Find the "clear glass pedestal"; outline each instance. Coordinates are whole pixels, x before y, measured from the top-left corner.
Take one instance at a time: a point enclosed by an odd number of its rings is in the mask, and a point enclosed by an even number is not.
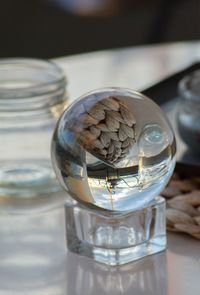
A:
[[[67,245],[69,250],[78,254],[93,258],[96,261],[110,265],[121,265],[141,258],[150,255],[160,252],[166,249],[166,233],[165,210],[165,200],[161,197],[156,197],[153,202],[146,207],[136,211],[123,214],[118,214],[106,211],[101,211],[89,209],[82,207],[77,204],[66,204],[65,210],[66,214],[66,227]]]

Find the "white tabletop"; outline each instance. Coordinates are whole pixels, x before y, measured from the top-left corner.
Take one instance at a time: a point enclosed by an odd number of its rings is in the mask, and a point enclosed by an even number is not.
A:
[[[120,294],[129,295],[135,294],[140,295],[200,295],[200,242],[185,235],[168,234],[168,247],[167,251],[133,263],[118,267],[106,267],[89,259],[67,252],[65,239],[64,208],[58,208],[47,212],[28,215],[1,215],[0,220],[0,295],[87,295],[116,295]],[[144,88],[195,61],[200,59],[200,43],[179,43],[159,46],[139,47],[86,54],[63,58],[56,60],[66,72],[69,82],[69,90],[72,100],[86,91],[100,87],[111,86],[121,86],[138,89]]]

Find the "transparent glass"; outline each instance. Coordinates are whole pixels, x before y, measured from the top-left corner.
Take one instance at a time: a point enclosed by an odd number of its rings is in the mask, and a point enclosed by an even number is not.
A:
[[[70,251],[92,258],[96,261],[110,265],[118,265],[125,264],[130,262],[165,250],[166,246],[166,235],[165,212],[165,201],[162,197],[158,197],[148,205],[148,207],[125,214],[115,215],[114,213],[106,214],[95,210],[91,210],[81,207],[77,204],[66,204],[66,210],[67,244]]]
[[[99,89],[83,96],[72,104],[62,115],[55,130],[52,142],[52,160],[55,171],[60,182],[70,195],[66,203],[66,221],[68,248],[72,251],[90,257],[100,262],[111,265],[123,264],[163,250],[166,246],[165,207],[165,202],[161,197],[157,197],[168,181],[174,169],[176,148],[174,134],[169,123],[161,109],[152,101],[143,95],[132,90],[121,88]]]
[[[66,79],[64,74],[60,68],[52,62],[32,59],[6,59],[0,61],[0,138],[1,142],[0,149],[0,198],[1,208],[7,204],[15,206],[19,202],[24,201],[31,205],[31,201],[37,202],[41,201],[42,196],[60,190],[60,188],[53,172],[50,159],[50,144],[53,131],[58,118],[65,108],[67,95],[66,90]]]
[[[135,210],[139,209],[152,201],[155,196],[159,194],[168,181],[173,171],[175,162],[175,141],[173,132],[167,120],[165,115],[157,105],[151,100],[141,94],[130,90],[118,88],[112,88],[108,89],[102,89],[85,95],[70,106],[62,116],[55,131],[52,143],[52,157],[55,170],[60,182],[73,198],[87,206],[121,212]]]
[[[178,87],[180,100],[179,101],[179,105],[177,117],[179,132],[182,138],[188,146],[190,148],[195,152],[199,154],[200,146],[200,71],[195,71],[190,75],[183,78],[179,83]]]

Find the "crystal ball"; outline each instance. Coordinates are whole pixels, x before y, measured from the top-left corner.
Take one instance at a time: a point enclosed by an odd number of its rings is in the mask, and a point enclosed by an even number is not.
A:
[[[174,133],[163,111],[152,100],[137,92],[128,89],[118,88],[111,88],[98,90],[85,94],[68,107],[59,120],[52,139],[52,163],[59,181],[73,199],[86,206],[92,208],[123,212],[136,210],[146,206],[160,193],[169,180],[175,165],[175,155],[176,147]]]

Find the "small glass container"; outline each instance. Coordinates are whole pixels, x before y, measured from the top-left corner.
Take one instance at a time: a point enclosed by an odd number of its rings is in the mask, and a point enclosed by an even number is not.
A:
[[[191,74],[185,77],[179,82],[178,88],[180,100],[177,117],[179,133],[184,141],[188,146],[194,152],[199,154],[200,148],[200,71],[196,71]]]
[[[67,92],[66,91],[66,79],[62,70],[55,64],[49,61],[38,60],[34,59],[4,59],[0,61],[0,161],[0,202],[1,208],[6,204],[15,205],[22,200],[30,205],[32,200],[41,200],[42,196],[59,191],[60,187],[57,182],[51,165],[50,156],[50,144],[53,130],[55,126],[57,119],[66,107]]]

